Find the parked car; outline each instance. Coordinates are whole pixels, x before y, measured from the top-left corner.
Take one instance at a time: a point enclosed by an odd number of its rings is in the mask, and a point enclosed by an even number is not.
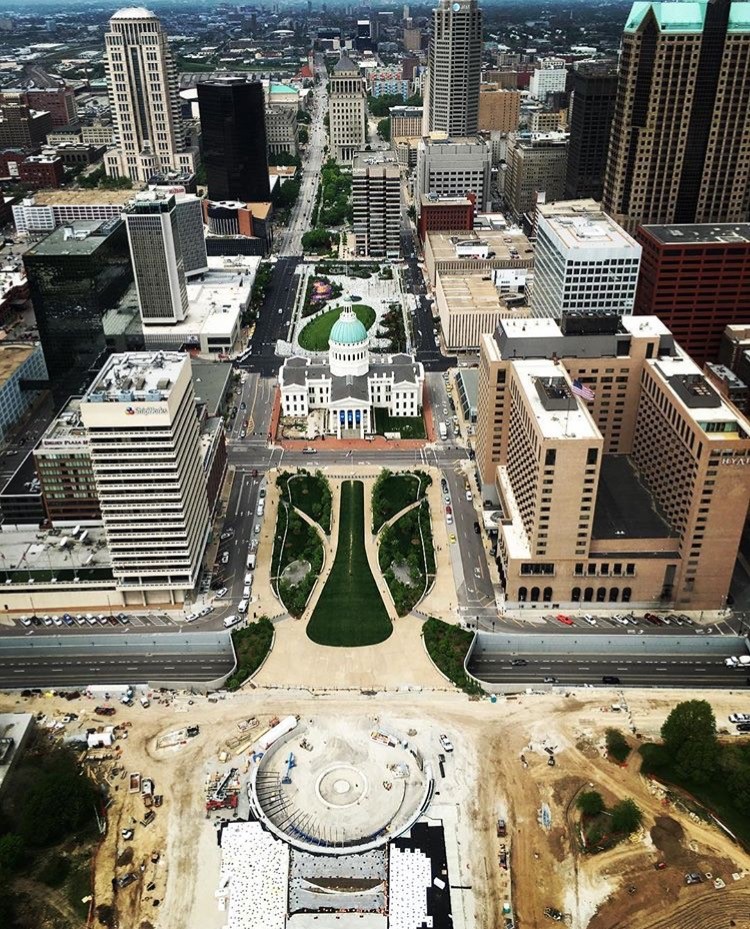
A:
[[[573,626],[574,624],[573,620],[569,617],[564,614],[557,614],[555,617],[556,620],[562,624],[568,626]]]
[[[318,454],[317,453],[317,449],[316,449],[312,447],[306,447],[304,448],[303,449],[303,454],[310,455]]]
[[[597,620],[593,615],[589,614],[585,614],[583,618],[589,625],[593,626],[597,625]]]
[[[224,565],[228,564],[230,559],[230,553],[227,551],[223,551],[220,557],[220,564]]]
[[[228,591],[227,587],[223,587],[216,591],[214,596],[218,599],[225,597]]]

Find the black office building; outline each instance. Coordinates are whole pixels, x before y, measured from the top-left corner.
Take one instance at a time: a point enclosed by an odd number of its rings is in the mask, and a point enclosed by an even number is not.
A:
[[[261,83],[248,81],[241,77],[205,81],[198,84],[198,97],[203,145],[203,162],[206,170],[209,199],[213,201],[232,200],[246,202],[270,201],[270,189],[268,169],[264,90]]]
[[[570,76],[570,106],[568,156],[565,195],[568,199],[592,198],[601,201],[611,126],[617,90],[617,70],[615,62],[582,62],[576,65]]]
[[[106,221],[81,221],[58,228],[27,251],[23,257],[32,301],[48,371],[54,387],[80,376],[97,364],[107,352],[104,318],[107,312],[115,309],[121,297],[133,280],[125,223],[119,218]],[[77,382],[64,389],[77,389]]]

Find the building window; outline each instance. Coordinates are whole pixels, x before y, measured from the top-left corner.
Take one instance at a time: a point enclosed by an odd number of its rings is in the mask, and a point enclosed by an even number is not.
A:
[[[622,602],[630,602],[631,596],[631,587],[624,587],[622,593]]]
[[[597,602],[604,602],[606,598],[606,590],[603,586],[597,589],[597,593],[596,598]]]
[[[543,602],[551,602],[553,595],[552,588],[548,586],[544,588],[543,595]]]
[[[593,599],[593,594],[594,592],[592,587],[586,587],[584,591],[584,602],[591,602]]]
[[[581,600],[581,587],[573,587],[571,594],[571,600],[576,602]]]
[[[525,602],[527,598],[527,589],[524,585],[518,589],[518,600],[521,602]]]
[[[619,594],[619,588],[613,587],[609,592],[609,602],[617,602]]]

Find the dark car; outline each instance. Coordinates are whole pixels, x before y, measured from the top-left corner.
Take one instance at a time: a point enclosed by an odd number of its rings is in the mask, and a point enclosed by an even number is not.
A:
[[[616,676],[608,675],[604,675],[602,678],[602,684],[620,684],[620,678]]]
[[[737,723],[736,728],[738,732],[750,732],[750,722]]]
[[[477,520],[474,523],[474,531],[476,534],[480,534],[480,526]]]
[[[547,676],[549,677],[544,677],[543,682],[543,683],[548,684],[553,684],[557,683],[557,678],[552,676]]]
[[[512,666],[520,667],[524,667],[528,665],[528,660],[523,658],[516,658],[511,661]]]

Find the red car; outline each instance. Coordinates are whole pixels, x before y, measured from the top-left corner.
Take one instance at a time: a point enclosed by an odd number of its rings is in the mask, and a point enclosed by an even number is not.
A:
[[[564,614],[557,614],[556,617],[557,621],[567,626],[573,626],[574,624],[573,620],[569,617]]]

